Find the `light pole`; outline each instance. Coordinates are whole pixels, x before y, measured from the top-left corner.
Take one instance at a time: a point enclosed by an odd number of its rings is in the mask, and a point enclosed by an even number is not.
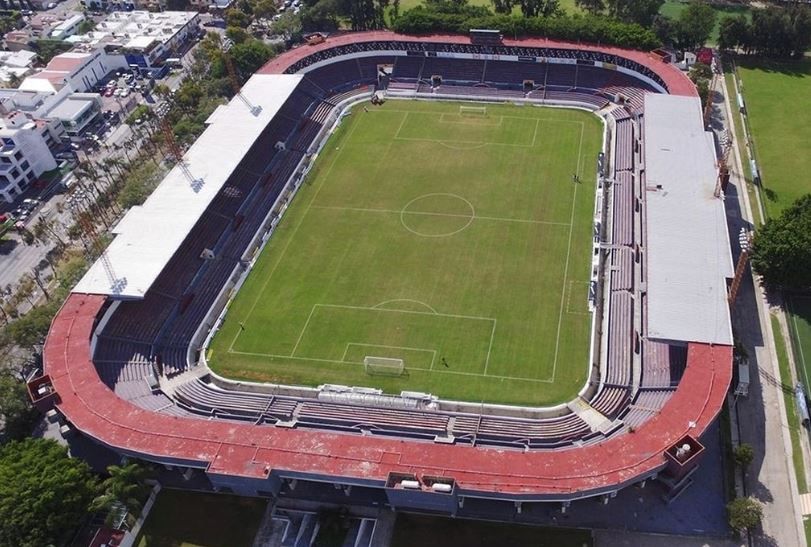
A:
[[[741,249],[734,276],[730,289],[728,297],[728,301],[730,306],[734,304],[743,276],[749,257],[750,253],[752,237],[751,233],[742,227],[739,233],[739,242]]]

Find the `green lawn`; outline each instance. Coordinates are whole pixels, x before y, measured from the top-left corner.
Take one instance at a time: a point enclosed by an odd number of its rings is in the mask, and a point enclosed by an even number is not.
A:
[[[811,96],[811,60],[781,63],[743,59],[739,65],[739,73],[743,83],[742,93],[745,100],[757,158],[764,188],[763,195],[768,216],[774,217],[798,198],[811,191],[811,178],[807,177],[811,169],[811,155],[808,148],[811,141],[811,111],[806,107]]]
[[[460,116],[458,103],[390,101],[383,108],[356,109],[328,144],[302,193],[297,197],[231,307],[209,355],[213,370],[228,377],[306,385],[333,383],[378,387],[392,393],[414,390],[462,400],[548,405],[570,399],[584,383],[588,360],[591,316],[586,303],[590,268],[595,159],[601,147],[602,125],[595,116],[581,111],[549,108],[488,105],[486,117]],[[397,377],[366,374],[362,361],[368,355],[404,359],[405,373]],[[576,184],[570,180],[577,171],[584,182]]]
[[[435,517],[399,513],[395,525],[391,547],[431,546],[441,544],[437,541],[440,537],[443,547],[488,547],[501,545],[506,546],[547,547],[589,547],[593,545],[592,535],[589,530],[579,529],[552,528]]]
[[[206,494],[168,489],[164,489],[159,495],[155,505],[149,515],[136,545],[142,547],[250,547],[260,524],[268,500],[217,494]]]
[[[800,437],[805,431],[800,424],[791,379],[786,342],[783,337],[778,319],[771,315],[771,321],[775,342],[783,394],[787,417],[787,421],[792,448],[792,460],[798,484],[798,489],[801,494],[808,491],[804,467]],[[802,371],[797,371],[800,378],[802,378]]]
[[[788,319],[791,332],[793,351],[798,368],[797,373],[798,378],[807,388],[811,387],[811,296],[792,295],[788,297]]]

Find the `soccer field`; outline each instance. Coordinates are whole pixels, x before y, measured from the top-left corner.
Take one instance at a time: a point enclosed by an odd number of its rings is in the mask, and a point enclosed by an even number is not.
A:
[[[212,370],[230,378],[314,386],[326,383],[384,388],[385,392],[423,391],[449,399],[539,405],[569,401],[584,383],[588,366],[591,316],[587,307],[597,155],[602,144],[602,123],[589,112],[551,108],[487,105],[487,116],[460,115],[460,104],[389,100],[383,107],[355,108],[327,144],[312,173],[280,223],[232,305],[208,352]],[[363,364],[366,355],[402,359],[406,368],[400,376],[369,374]],[[572,182],[574,172],[583,182]]]
[[[811,170],[811,156],[808,152],[808,146],[811,141],[811,111],[803,107],[811,96],[811,60],[782,62],[743,59],[739,65],[739,72],[743,85],[743,92],[764,189],[764,202],[769,217],[777,216],[797,199],[811,191],[811,180],[806,176]]]

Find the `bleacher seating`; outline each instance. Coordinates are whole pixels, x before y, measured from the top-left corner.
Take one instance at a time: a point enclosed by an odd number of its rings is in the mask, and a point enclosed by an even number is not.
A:
[[[613,191],[612,242],[615,245],[633,246],[634,242],[634,198],[633,179],[630,172],[622,172],[616,174],[615,180],[612,186]]]
[[[276,420],[293,420],[300,426],[427,438],[452,434],[458,441],[515,447],[554,448],[580,443],[597,442],[607,434],[595,432],[575,413],[535,421],[491,416],[369,408],[225,390],[196,379],[178,386],[173,399],[152,390],[146,378],[158,370],[170,376],[186,370],[190,341],[260,227],[337,103],[365,90],[376,82],[378,64],[394,64],[391,89],[508,100],[522,98],[576,102],[603,109],[618,89],[636,105],[651,87],[627,75],[586,65],[568,65],[414,56],[380,56],[336,61],[308,72],[196,225],[142,301],[121,303],[97,341],[95,357],[100,376],[115,392],[143,408],[176,416],[201,415],[218,418],[272,423]],[[641,234],[634,233],[636,165],[634,161],[634,136],[641,129],[627,108],[614,108],[610,113],[616,124],[613,153],[613,224],[610,250],[608,360],[591,406],[612,420],[622,416],[626,424],[641,423],[662,406],[681,376],[686,358],[682,349],[644,340],[640,390],[633,392],[634,313],[635,265],[634,246]],[[436,73],[444,80],[435,91],[426,81]],[[522,88],[523,80],[535,80],[535,89],[526,94]],[[205,260],[199,256],[205,247],[214,251],[215,259]],[[274,146],[280,140],[288,145],[282,153]]]

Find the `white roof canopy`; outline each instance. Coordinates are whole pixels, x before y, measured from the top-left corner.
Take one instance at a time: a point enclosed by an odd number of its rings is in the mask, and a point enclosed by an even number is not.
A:
[[[648,278],[647,283],[648,337],[660,339],[709,343],[732,344],[726,280],[733,275],[728,232],[723,200],[714,196],[717,182],[716,156],[712,134],[704,130],[700,100],[694,97],[645,94],[644,139],[646,177]]]
[[[115,237],[103,257],[94,264],[76,286],[73,292],[111,295],[119,298],[142,299],[162,271],[253,144],[299,83],[301,75],[254,75],[242,89],[243,99],[235,96],[227,106],[221,107],[206,130],[183,156],[189,171],[195,179],[202,179],[203,183],[195,189],[181,167],[174,167],[142,206],[132,208],[113,230]],[[261,112],[255,117],[246,102],[253,106],[261,106]]]

